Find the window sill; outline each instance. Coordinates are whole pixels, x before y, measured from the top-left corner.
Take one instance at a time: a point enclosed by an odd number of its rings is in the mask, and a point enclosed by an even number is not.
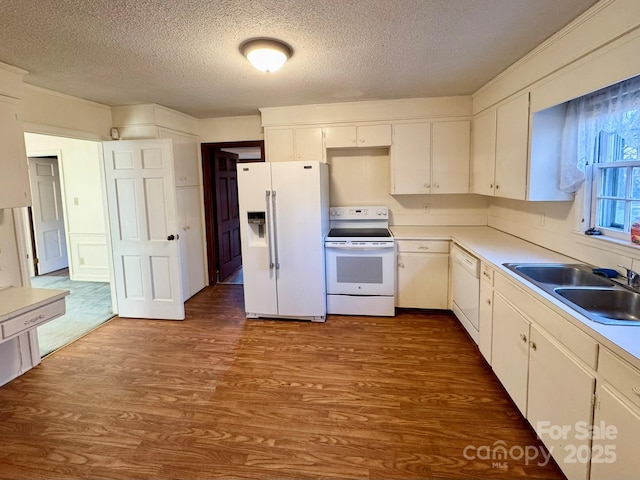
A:
[[[640,245],[631,243],[630,240],[623,240],[604,235],[596,236],[590,236],[578,231],[573,231],[572,233],[576,238],[576,242],[585,245],[601,249],[606,248],[606,249],[622,255],[636,257],[640,256]]]

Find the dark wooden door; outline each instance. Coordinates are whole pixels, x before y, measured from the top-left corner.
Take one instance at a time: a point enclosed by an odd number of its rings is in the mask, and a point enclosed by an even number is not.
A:
[[[240,230],[237,179],[237,171],[238,155],[215,149],[213,159],[213,182],[215,186],[216,202],[216,211],[217,268],[219,273],[219,280],[223,280],[240,267],[242,262],[240,238]]]

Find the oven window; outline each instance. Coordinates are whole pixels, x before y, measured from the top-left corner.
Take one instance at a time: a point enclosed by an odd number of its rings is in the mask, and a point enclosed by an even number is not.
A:
[[[382,257],[362,257],[340,256],[336,258],[337,278],[337,283],[353,283],[360,284],[364,283],[373,284],[383,284],[383,261]]]

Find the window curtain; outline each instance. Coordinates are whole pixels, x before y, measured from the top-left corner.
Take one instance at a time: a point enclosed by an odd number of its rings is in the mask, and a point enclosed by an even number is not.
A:
[[[585,180],[585,166],[594,163],[597,159],[597,139],[600,133],[616,134],[624,139],[626,145],[636,148],[640,148],[640,76],[638,76],[576,99],[569,102],[563,131],[561,157],[560,190],[570,193],[576,192]]]

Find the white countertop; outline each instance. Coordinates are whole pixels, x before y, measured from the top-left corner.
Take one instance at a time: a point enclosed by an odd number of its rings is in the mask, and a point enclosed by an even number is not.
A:
[[[640,370],[640,326],[608,325],[593,322],[526,280],[504,267],[502,263],[585,263],[575,259],[565,256],[489,227],[442,227],[420,226],[391,226],[390,228],[396,240],[409,240],[432,239],[452,240],[484,261],[493,264],[497,270],[533,292],[548,306],[600,343],[615,352]],[[596,265],[600,267],[610,267],[607,265]]]
[[[9,287],[0,289],[0,322],[4,321],[28,311],[62,298],[69,294],[69,291],[63,290],[15,287]]]

